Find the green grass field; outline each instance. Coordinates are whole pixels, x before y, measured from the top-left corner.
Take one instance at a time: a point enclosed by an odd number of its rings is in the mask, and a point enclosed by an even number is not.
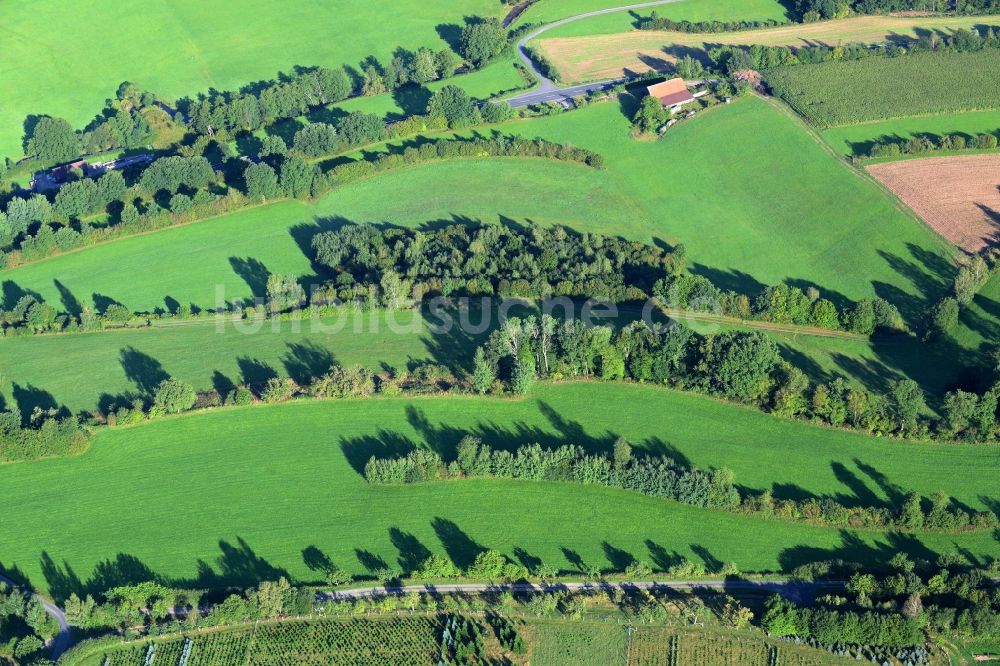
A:
[[[466,15],[500,15],[500,4],[489,0],[440,0],[430,4],[410,1],[396,2],[351,0],[329,4],[298,0],[278,3],[260,1],[207,3],[196,0],[124,0],[113,5],[92,0],[70,3],[15,0],[0,5],[0,22],[5,32],[5,55],[0,70],[0,96],[5,100],[0,110],[0,155],[19,156],[23,119],[29,114],[48,114],[65,117],[79,127],[93,117],[122,81],[130,80],[169,99],[205,92],[209,89],[229,90],[291,70],[296,65],[356,66],[360,60],[372,54],[385,62],[398,45],[412,50],[424,45],[439,49],[446,45],[439,35],[438,26],[458,26]]]
[[[470,341],[446,335],[434,342],[424,320],[414,312],[374,313],[346,314],[343,319],[328,319],[317,322],[268,322],[253,330],[253,324],[226,322],[220,330],[214,321],[194,321],[177,325],[66,336],[37,336],[6,340],[0,346],[0,365],[5,369],[0,377],[0,394],[27,414],[35,404],[54,403],[73,411],[92,410],[101,405],[101,395],[148,394],[148,390],[168,375],[186,381],[200,390],[221,389],[239,383],[259,384],[276,375],[291,376],[301,382],[323,373],[334,363],[344,366],[361,365],[378,370],[381,364],[404,370],[409,362],[440,357],[440,362],[459,368],[472,357]],[[66,372],[65,358],[75,358],[73,372]]]
[[[404,487],[369,487],[356,469],[371,455],[389,455],[421,444],[449,451],[466,431],[506,445],[571,441],[589,447],[605,448],[620,434],[651,451],[666,453],[701,467],[725,464],[734,470],[739,483],[749,488],[773,487],[777,496],[829,495],[847,502],[877,503],[909,487],[928,493],[943,488],[973,509],[995,499],[996,448],[892,443],[777,419],[696,396],[629,385],[578,384],[540,387],[525,401],[489,400],[462,397],[302,403],[226,410],[170,419],[137,428],[102,431],[83,456],[0,467],[0,499],[4,506],[5,543],[2,564],[59,596],[77,579],[86,582],[101,561],[99,586],[150,570],[166,577],[211,586],[288,573],[303,580],[317,577],[306,569],[301,550],[314,545],[348,571],[360,574],[372,555],[392,563],[426,550],[447,554],[464,566],[479,547],[497,548],[513,556],[516,547],[558,568],[573,570],[566,553],[592,566],[609,567],[626,552],[653,562],[679,555],[707,560],[734,561],[744,570],[786,569],[806,561],[836,557],[880,558],[902,549],[920,557],[957,549],[977,557],[996,550],[995,537],[985,533],[957,536],[867,534],[710,512],[621,491],[562,484],[503,481],[446,482]]]
[[[857,61],[834,61],[808,66],[792,66],[775,69],[766,75],[768,84],[799,113],[819,127],[831,127],[915,115],[997,109],[998,103],[992,92],[1000,83],[1000,49],[987,49],[969,53],[919,53],[905,57],[887,58],[875,57]]]
[[[546,37],[558,36],[565,37],[621,32],[633,29],[636,16],[647,16],[654,10],[660,15],[679,21],[694,21],[787,20],[786,10],[778,0],[684,0],[676,3],[632,11],[621,12],[584,19],[546,32]],[[542,0],[523,15],[518,23],[547,23],[569,16],[630,3],[620,3],[615,0]]]
[[[1000,340],[1000,275],[995,275],[978,293],[971,306],[963,309],[960,316],[960,325],[954,335],[955,339],[960,346],[969,349],[979,350],[985,353],[989,353],[998,349],[997,345]]]
[[[936,298],[951,277],[950,249],[928,229],[899,210],[885,195],[833,158],[796,121],[759,99],[746,99],[675,128],[659,143],[636,142],[628,136],[629,123],[618,104],[608,103],[565,115],[511,123],[502,130],[596,149],[606,157],[607,169],[601,172],[570,164],[518,160],[468,161],[432,164],[398,171],[338,189],[314,206],[285,202],[140,237],[134,237],[0,273],[5,294],[18,294],[18,288],[34,290],[50,301],[59,302],[56,279],[80,301],[99,293],[138,309],[161,307],[166,296],[204,306],[215,304],[216,284],[224,285],[227,300],[250,296],[250,287],[234,272],[230,258],[252,258],[262,262],[270,272],[310,274],[309,263],[289,229],[327,217],[361,222],[389,222],[409,225],[464,218],[566,224],[581,230],[685,245],[693,268],[721,286],[756,294],[764,285],[786,280],[802,285],[816,284],[829,298],[844,300],[880,294],[910,313],[920,312],[927,298]]]
[[[961,114],[950,114],[905,118],[832,128],[822,131],[822,136],[833,148],[846,155],[867,155],[874,143],[890,141],[902,141],[928,134],[938,136],[949,134],[961,134],[971,137],[986,133],[995,133],[1000,131],[1000,111],[981,111]]]

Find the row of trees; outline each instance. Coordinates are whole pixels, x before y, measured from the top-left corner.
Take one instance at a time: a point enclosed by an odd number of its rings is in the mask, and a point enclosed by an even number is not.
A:
[[[183,621],[186,628],[217,626],[298,614],[307,614],[312,611],[314,595],[310,589],[293,587],[284,577],[274,581],[265,581],[241,594],[231,594],[203,614],[201,606],[203,595],[202,591],[169,587],[152,580],[131,585],[115,587],[104,592],[96,599],[92,594],[81,599],[75,592],[71,594],[65,604],[66,618],[74,626],[91,630],[111,629],[132,633],[136,627],[151,628],[168,620]]]
[[[783,25],[784,21],[772,20],[758,20],[724,21],[717,20],[692,22],[687,20],[676,20],[660,15],[654,9],[649,16],[638,18],[635,22],[635,27],[639,30],[662,31],[675,31],[689,33],[713,33],[730,32],[761,29]]]
[[[968,137],[963,134],[949,134],[938,136],[923,134],[906,140],[899,138],[888,141],[874,143],[869,150],[868,156],[873,158],[888,157],[896,157],[903,155],[918,154],[937,151],[956,151],[968,149],[987,150],[995,150],[998,146],[997,134],[982,134],[972,137]]]
[[[714,69],[726,75],[746,70],[765,71],[776,67],[805,64],[813,64],[837,60],[857,60],[875,57],[899,57],[907,54],[932,51],[945,52],[955,51],[960,52],[975,51],[987,48],[1000,48],[1000,33],[993,27],[975,27],[971,29],[957,28],[951,35],[945,36],[932,33],[890,42],[875,46],[861,43],[841,45],[834,47],[818,45],[800,47],[752,45],[724,45],[710,49],[708,53]]]
[[[447,48],[437,52],[422,48],[414,52],[399,48],[390,62],[382,65],[374,56],[363,60],[360,74],[349,75],[345,68],[319,68],[303,69],[281,80],[253,86],[237,92],[217,93],[199,100],[183,100],[177,105],[188,115],[190,127],[198,133],[213,136],[217,132],[255,131],[279,119],[296,117],[304,114],[311,108],[341,101],[356,94],[379,95],[412,83],[420,84],[451,77],[465,63],[473,67],[480,67],[496,56],[508,45],[508,34],[495,19],[474,18],[469,21],[462,31],[459,54]]]
[[[25,138],[25,155],[49,164],[71,161],[83,154],[93,154],[111,150],[136,148],[145,144],[152,132],[150,125],[138,111],[131,113],[116,105],[105,108],[98,120],[82,132],[77,132],[66,119],[46,116],[39,118]]]
[[[715,508],[741,514],[789,520],[802,520],[821,525],[873,529],[960,531],[968,528],[987,529],[998,526],[997,517],[987,511],[972,517],[963,510],[951,507],[951,499],[942,494],[933,496],[928,512],[924,510],[922,498],[916,493],[909,493],[902,505],[893,509],[873,506],[845,506],[831,498],[776,501],[769,491],[759,493],[737,488],[733,473],[723,467],[709,472],[681,466],[668,457],[634,456],[632,446],[622,438],[616,441],[611,454],[589,453],[579,446],[564,445],[554,449],[546,449],[537,444],[520,447],[513,451],[491,447],[472,436],[466,436],[459,442],[455,459],[447,463],[436,451],[416,449],[401,457],[380,459],[373,456],[365,466],[364,475],[371,484],[407,484],[453,478],[505,478],[573,482],[619,488],[704,508]]]
[[[996,0],[797,0],[795,6],[795,14],[802,22],[812,22],[824,19],[844,18],[853,14],[880,14],[904,11],[942,12],[953,11],[957,14],[996,14],[1000,7]]]
[[[962,438],[974,441],[991,441],[998,435],[997,406],[1000,385],[981,395],[959,391],[950,392],[944,400],[942,420],[927,420],[925,394],[912,379],[893,381],[885,395],[837,379],[827,384],[813,384],[800,369],[782,360],[775,341],[762,332],[729,331],[703,337],[676,322],[657,331],[640,321],[616,331],[609,326],[588,327],[578,320],[559,322],[549,315],[524,319],[510,317],[475,354],[472,388],[479,393],[508,391],[517,395],[528,392],[537,378],[594,376],[610,380],[630,379],[714,394],[734,401],[756,405],[781,416],[805,418],[840,427],[849,426],[874,434],[918,438],[936,436],[946,439]]]

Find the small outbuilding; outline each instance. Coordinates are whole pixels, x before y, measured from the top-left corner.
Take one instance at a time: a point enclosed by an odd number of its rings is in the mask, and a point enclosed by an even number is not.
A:
[[[647,87],[647,92],[651,97],[658,98],[664,109],[669,109],[671,113],[674,113],[686,104],[694,101],[695,97],[688,89],[683,79],[678,77]]]

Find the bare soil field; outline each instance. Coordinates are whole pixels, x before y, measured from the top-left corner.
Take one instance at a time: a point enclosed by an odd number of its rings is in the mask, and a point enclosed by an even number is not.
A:
[[[870,165],[868,171],[892,191],[943,237],[966,251],[975,252],[988,245],[1000,243],[1000,155],[988,154],[914,159]]]
[[[896,38],[908,38],[915,35],[917,30],[950,33],[956,29],[980,25],[1000,25],[1000,16],[937,17],[864,16],[807,24],[791,24],[767,29],[737,32],[696,34],[671,31],[634,31],[626,33],[575,37],[541,39],[536,44],[561,74],[563,80],[569,83],[614,78],[647,71],[668,69],[679,58],[688,54],[697,55],[713,45],[728,44],[759,44],[773,46],[837,45],[851,43],[878,43]]]

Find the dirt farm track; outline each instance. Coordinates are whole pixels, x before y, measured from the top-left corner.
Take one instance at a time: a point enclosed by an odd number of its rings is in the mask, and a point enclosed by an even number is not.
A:
[[[964,250],[974,253],[987,245],[1000,242],[1000,154],[975,155],[923,158],[871,165],[867,170],[892,191],[942,236]]]

